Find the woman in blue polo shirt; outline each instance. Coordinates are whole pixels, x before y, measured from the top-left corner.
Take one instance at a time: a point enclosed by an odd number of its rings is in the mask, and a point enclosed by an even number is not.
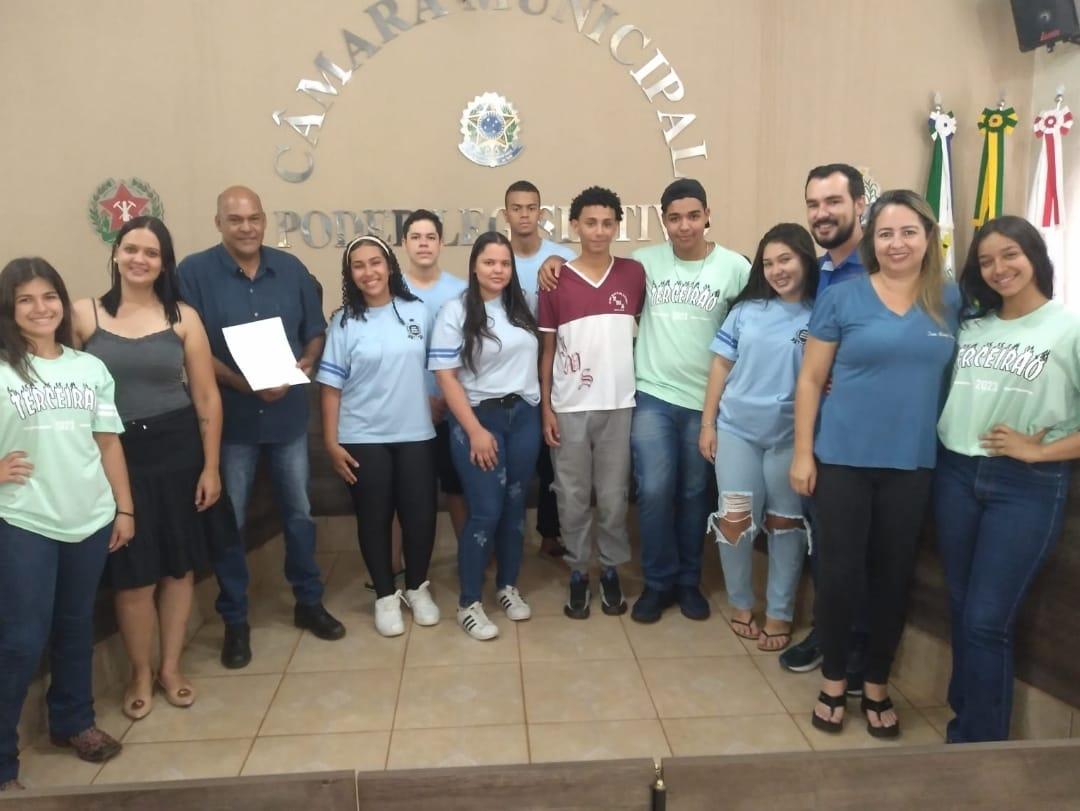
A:
[[[427,574],[434,542],[437,501],[432,419],[425,386],[425,362],[431,319],[424,304],[409,291],[393,251],[378,237],[362,236],[347,244],[342,259],[343,305],[329,320],[325,348],[316,378],[320,384],[324,442],[334,470],[347,484],[355,507],[359,545],[376,592],[375,627],[380,634],[393,637],[404,632],[401,602],[409,606],[417,625],[435,625],[440,613],[430,595]],[[402,528],[402,546],[406,569],[406,590],[395,590],[391,554],[392,525],[395,514]]]
[[[540,446],[540,434],[537,325],[518,282],[510,242],[503,234],[488,232],[478,238],[470,254],[468,288],[460,297],[449,300],[438,313],[428,358],[450,410],[451,454],[463,485],[469,516],[459,539],[458,565],[461,592],[457,614],[458,623],[473,639],[486,640],[498,636],[498,628],[488,618],[481,605],[484,569],[492,553],[497,560],[496,599],[511,621],[528,620],[532,611],[515,587],[521,563],[527,488],[533,475]]]
[[[813,495],[819,522],[814,540],[819,558],[815,621],[822,642],[824,683],[811,721],[816,728],[835,733],[842,728],[845,703],[845,678],[853,611],[864,588],[869,599],[870,623],[862,707],[870,735],[896,738],[900,725],[887,693],[890,668],[904,624],[908,591],[936,458],[936,421],[942,402],[945,374],[954,352],[959,304],[957,286],[945,280],[939,230],[929,205],[913,191],[897,190],[884,193],[873,205],[860,247],[868,275],[826,289],[816,302],[796,391],[794,457],[790,475],[793,488],[802,495]],[[832,385],[827,398],[821,395],[831,374]]]

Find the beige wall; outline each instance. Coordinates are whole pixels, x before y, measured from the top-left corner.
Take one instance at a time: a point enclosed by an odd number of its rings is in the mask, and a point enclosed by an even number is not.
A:
[[[0,259],[35,252],[54,260],[77,296],[100,290],[105,283],[106,249],[87,224],[89,195],[105,177],[142,177],[160,193],[181,255],[217,241],[212,221],[214,195],[228,183],[245,182],[261,193],[267,210],[498,207],[506,184],[523,176],[538,182],[548,202],[566,203],[583,185],[609,184],[629,203],[653,204],[672,175],[671,159],[657,120],[657,110],[698,115],[674,146],[708,143],[708,159],[685,160],[684,170],[702,179],[711,193],[714,238],[748,254],[763,230],[780,219],[803,220],[802,181],[809,166],[838,159],[869,167],[882,186],[924,187],[928,153],[925,119],[932,91],[938,90],[961,121],[955,144],[958,216],[969,218],[981,143],[974,125],[978,112],[1004,89],[1025,127],[1008,140],[1007,207],[1019,211],[1026,195],[1034,56],[1018,53],[1007,4],[991,0],[677,0],[608,0],[617,13],[596,45],[576,30],[570,14],[560,24],[552,16],[566,0],[549,0],[547,13],[530,17],[512,0],[508,11],[463,11],[462,0],[441,0],[447,16],[429,20],[383,45],[362,1],[118,0],[1,0],[0,69],[5,77]],[[299,138],[272,123],[271,111],[317,112],[319,107],[293,90],[301,78],[319,78],[312,62],[319,53],[347,65],[341,32],[344,27],[382,46],[335,98],[316,148],[316,172],[305,184],[286,184],[271,169],[276,143],[303,146]],[[469,164],[457,151],[459,114],[473,96],[490,89],[510,97],[521,114],[525,153],[509,167],[490,169]],[[653,39],[647,52],[629,38],[623,48],[641,66],[657,46],[673,64],[687,90],[679,103],[651,103],[606,46],[613,30],[621,23],[635,23]],[[335,291],[338,251],[309,249],[294,234],[293,250]],[[462,274],[467,248],[449,248],[445,267]],[[403,18],[415,21],[418,0],[398,0]]]

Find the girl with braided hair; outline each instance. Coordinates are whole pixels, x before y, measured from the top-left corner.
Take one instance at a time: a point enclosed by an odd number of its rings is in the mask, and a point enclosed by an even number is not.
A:
[[[377,631],[386,637],[403,634],[402,601],[410,608],[417,625],[435,625],[441,615],[430,594],[427,573],[435,537],[437,492],[433,441],[435,436],[426,389],[425,364],[432,318],[424,304],[410,292],[392,249],[376,236],[360,236],[348,243],[342,257],[342,307],[331,316],[316,381],[320,383],[324,443],[333,467],[348,487],[356,511],[358,543],[376,593],[374,616]],[[395,514],[401,525],[407,589],[395,591],[391,557],[392,525]]]

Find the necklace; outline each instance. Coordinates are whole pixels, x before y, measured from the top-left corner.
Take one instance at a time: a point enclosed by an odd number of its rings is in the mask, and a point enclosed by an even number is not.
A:
[[[695,282],[698,279],[709,256],[710,256],[715,243],[707,243],[705,254],[698,263],[697,268],[688,278],[684,279],[680,276],[679,262],[684,261],[678,259],[672,246],[672,269],[675,276],[679,281]]]

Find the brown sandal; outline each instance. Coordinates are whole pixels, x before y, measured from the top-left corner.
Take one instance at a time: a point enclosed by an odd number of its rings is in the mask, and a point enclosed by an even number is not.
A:
[[[191,707],[195,702],[196,695],[193,687],[188,682],[173,690],[169,690],[158,676],[156,685],[163,693],[167,702],[174,707],[185,709]]]
[[[762,630],[758,638],[758,643],[757,647],[760,651],[773,653],[782,651],[788,647],[792,640],[792,635],[790,631],[777,633],[769,633],[764,630]],[[767,647],[767,640],[774,639],[780,639],[786,638],[783,644],[772,647]]]
[[[755,626],[753,616],[748,620],[730,619],[729,624],[733,632],[738,636],[744,639],[758,640],[761,632],[760,630],[754,631]],[[747,628],[745,633],[739,630],[740,627]]]

